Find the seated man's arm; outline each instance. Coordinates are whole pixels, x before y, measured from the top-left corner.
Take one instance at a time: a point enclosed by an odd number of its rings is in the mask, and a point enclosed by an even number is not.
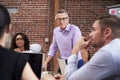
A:
[[[98,52],[94,54],[94,55],[89,62],[82,66],[81,68],[77,69],[77,64],[76,59],[77,61],[77,56],[76,54],[72,54],[69,58],[68,60],[68,64],[66,68],[65,75],[66,80],[100,80],[108,76],[113,72],[114,68],[114,67],[111,56],[112,55],[108,54],[110,53],[102,50]]]

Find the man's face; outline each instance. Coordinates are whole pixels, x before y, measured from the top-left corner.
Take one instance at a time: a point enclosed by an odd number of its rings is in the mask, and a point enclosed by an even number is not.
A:
[[[69,21],[69,18],[67,14],[65,13],[60,13],[56,15],[55,19],[57,22],[57,23],[60,27],[60,28],[64,30],[66,27]]]
[[[91,41],[91,45],[96,48],[101,48],[104,44],[105,40],[104,33],[101,32],[101,28],[99,24],[99,21],[98,20],[94,22],[92,26],[92,33],[91,31],[90,36],[92,40]]]

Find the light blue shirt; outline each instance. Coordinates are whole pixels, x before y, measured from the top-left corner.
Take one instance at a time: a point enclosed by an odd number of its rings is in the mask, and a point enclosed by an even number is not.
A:
[[[89,62],[82,66],[81,68],[77,69],[77,55],[74,54],[69,57],[68,60],[68,64],[66,68],[65,74],[66,80],[100,80],[106,77],[117,74],[118,73],[120,73],[120,39],[115,39],[113,40],[109,43],[97,51],[94,55]]]
[[[60,52],[60,58],[65,59],[66,59],[71,55],[73,46],[74,46],[77,40],[81,37],[81,33],[80,29],[76,26],[71,24],[68,24],[65,30],[61,30],[60,27],[56,27],[53,32],[53,40],[50,46],[49,50],[48,55],[54,57],[56,53],[57,50],[61,51]],[[79,58],[81,58],[81,55],[79,54],[80,55]]]

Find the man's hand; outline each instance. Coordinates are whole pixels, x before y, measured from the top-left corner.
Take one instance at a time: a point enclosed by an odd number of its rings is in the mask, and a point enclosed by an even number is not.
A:
[[[58,74],[54,76],[55,80],[64,80],[64,77],[62,75]]]
[[[47,71],[47,63],[45,61],[42,67],[42,70],[45,71]]]
[[[77,54],[80,49],[85,49],[89,44],[91,40],[92,39],[90,39],[86,41],[85,42],[85,38],[83,37],[81,37],[76,43],[72,51],[73,54]]]

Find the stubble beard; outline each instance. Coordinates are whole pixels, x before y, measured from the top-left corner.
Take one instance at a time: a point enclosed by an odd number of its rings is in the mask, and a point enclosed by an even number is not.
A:
[[[104,46],[105,40],[103,39],[101,40],[100,41],[96,43],[94,42],[92,45],[93,47],[98,49]]]

